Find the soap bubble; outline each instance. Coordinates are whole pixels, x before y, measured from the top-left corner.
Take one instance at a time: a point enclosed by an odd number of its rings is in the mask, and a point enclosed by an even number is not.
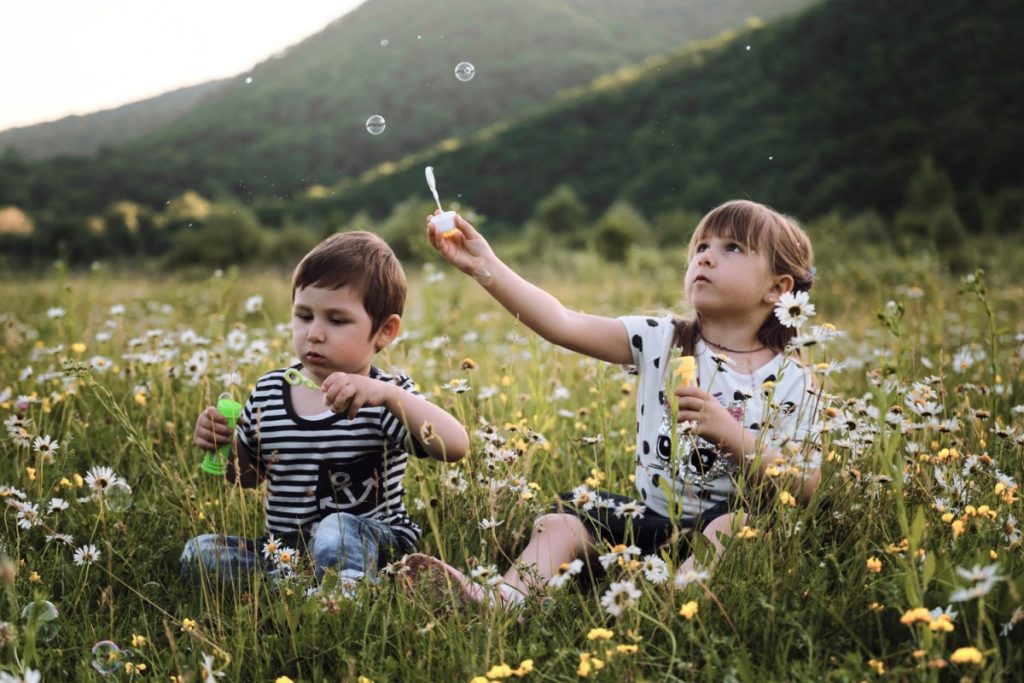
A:
[[[383,133],[386,127],[385,119],[379,115],[373,115],[366,120],[366,130],[373,135],[379,135]]]
[[[102,493],[105,506],[109,510],[115,512],[122,512],[128,509],[132,503],[132,491],[130,486],[123,482],[118,481],[109,485]]]
[[[29,628],[35,628],[37,638],[43,641],[50,641],[57,635],[58,627],[55,622],[58,617],[58,612],[53,603],[45,600],[39,600],[27,604],[22,612],[22,619],[26,621]]]
[[[253,78],[252,77],[247,77],[245,80],[246,85],[247,84],[251,84],[253,82]]]
[[[386,39],[381,39],[380,44],[383,47],[388,47],[389,43],[390,42]]]
[[[475,69],[474,65],[468,62],[461,62],[456,65],[454,72],[456,77],[459,81],[466,82],[472,80],[475,74]]]
[[[92,659],[92,666],[100,673],[106,675],[113,673],[123,666],[126,655],[117,644],[112,641],[106,640],[97,642],[91,649]]]

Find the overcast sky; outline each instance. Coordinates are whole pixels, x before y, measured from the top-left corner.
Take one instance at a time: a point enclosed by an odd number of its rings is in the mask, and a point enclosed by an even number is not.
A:
[[[174,89],[214,79],[241,74],[259,62],[313,34],[363,2],[363,0],[175,0],[168,2],[145,0],[0,0],[0,130],[56,119],[69,114],[84,114],[155,96]]]

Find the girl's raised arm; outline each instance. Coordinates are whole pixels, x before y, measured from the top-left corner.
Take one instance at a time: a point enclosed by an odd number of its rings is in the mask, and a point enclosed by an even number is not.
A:
[[[549,293],[522,278],[495,255],[487,242],[474,227],[460,216],[456,216],[456,230],[443,234],[428,220],[428,236],[432,245],[451,264],[473,277],[503,306],[526,325],[550,342],[570,350],[612,363],[631,364],[633,359],[624,327],[617,319],[575,312],[568,309]]]

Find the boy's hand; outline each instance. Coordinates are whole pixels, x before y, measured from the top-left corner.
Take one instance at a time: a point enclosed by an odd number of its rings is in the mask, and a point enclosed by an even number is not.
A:
[[[487,261],[493,257],[493,252],[486,240],[470,223],[457,214],[455,218],[456,229],[453,234],[449,233],[446,238],[430,221],[432,216],[427,216],[428,236],[431,244],[447,261],[467,274],[476,277],[479,272],[487,270]],[[439,214],[441,210],[436,210],[433,215]]]
[[[347,419],[353,419],[363,405],[374,406],[387,405],[388,401],[393,395],[393,391],[398,388],[394,385],[379,381],[366,376],[339,372],[335,372],[327,377],[321,386],[324,396],[325,404],[333,411],[337,413],[345,412]]]
[[[677,423],[691,421],[697,424],[696,433],[709,441],[720,445],[727,445],[728,441],[742,435],[743,428],[717,399],[697,386],[680,386],[674,393],[678,401]]]
[[[193,443],[201,449],[212,452],[223,446],[232,442],[233,432],[230,428],[226,418],[218,412],[215,406],[209,406],[199,414],[195,428]]]

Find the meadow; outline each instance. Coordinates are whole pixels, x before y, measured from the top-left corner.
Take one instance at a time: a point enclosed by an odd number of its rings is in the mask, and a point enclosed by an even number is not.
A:
[[[182,580],[178,561],[185,539],[200,533],[262,534],[261,490],[241,490],[199,470],[202,454],[190,444],[197,413],[225,390],[241,401],[261,373],[291,361],[286,271],[201,273],[192,277],[118,273],[101,264],[72,274],[59,262],[45,275],[0,280],[0,415],[0,493],[3,497],[0,643],[0,680],[41,680],[316,681],[830,680],[994,680],[1018,678],[1024,670],[1024,583],[1021,536],[1024,427],[1024,291],[1007,255],[987,272],[951,273],[929,255],[846,255],[840,250],[820,260],[811,325],[833,324],[843,336],[801,350],[827,396],[819,414],[823,483],[810,506],[795,506],[741,481],[753,515],[710,574],[677,574],[678,557],[638,557],[551,591],[553,602],[531,600],[520,615],[460,603],[434,585],[405,585],[399,567],[348,597],[329,576],[317,592],[304,556],[286,558],[295,568],[287,579],[236,586]],[[563,492],[582,486],[631,493],[635,377],[622,369],[558,350],[521,327],[470,280],[444,265],[409,266],[410,293],[400,341],[378,357],[379,366],[403,369],[470,428],[474,452],[460,464],[414,461],[406,478],[407,506],[424,531],[422,549],[486,580],[495,565],[502,572],[526,542],[532,521]],[[572,307],[609,315],[680,309],[682,266],[678,252],[650,252],[618,265],[586,253],[553,257],[525,272]],[[601,601],[614,584],[631,588],[611,612]]]

